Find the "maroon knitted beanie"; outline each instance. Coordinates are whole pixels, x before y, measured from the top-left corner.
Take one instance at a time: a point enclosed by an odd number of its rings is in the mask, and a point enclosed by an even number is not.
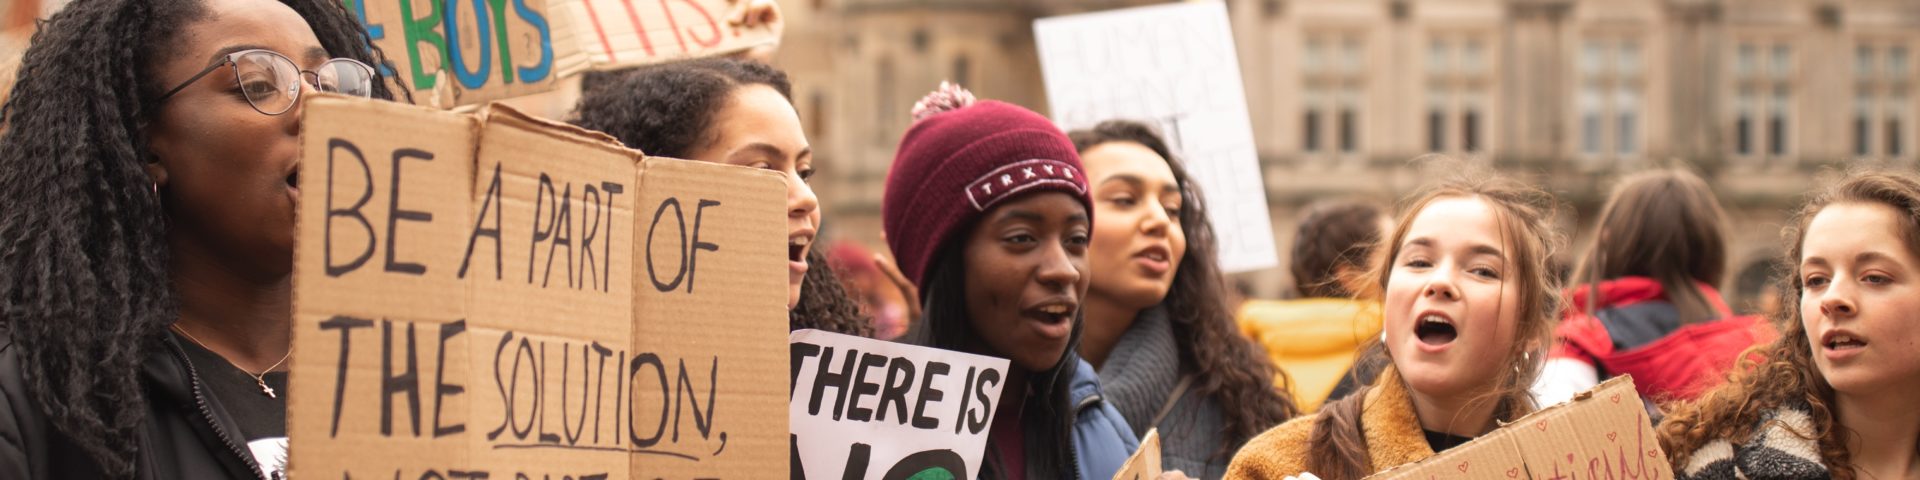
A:
[[[964,234],[984,213],[999,204],[1035,192],[1057,191],[1071,195],[1086,206],[1089,217],[1093,211],[1081,159],[1068,137],[1049,120],[1023,107],[991,100],[974,102],[970,93],[945,85],[915,106],[916,123],[904,135],[886,181],[882,212],[886,239],[903,274],[925,289],[929,271],[940,248]]]

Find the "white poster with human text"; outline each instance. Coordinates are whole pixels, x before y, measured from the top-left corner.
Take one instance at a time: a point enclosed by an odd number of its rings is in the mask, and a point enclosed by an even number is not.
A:
[[[1034,27],[1053,120],[1068,130],[1086,128],[1112,118],[1141,121],[1157,127],[1204,193],[1219,246],[1221,268],[1229,274],[1278,266],[1264,187],[1233,40],[1224,3],[1214,1],[1150,6],[1038,19]]]

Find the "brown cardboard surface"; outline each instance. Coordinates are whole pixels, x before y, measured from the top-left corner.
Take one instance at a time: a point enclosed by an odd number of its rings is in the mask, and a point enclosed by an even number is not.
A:
[[[590,63],[601,69],[665,62],[680,59],[724,54],[778,41],[777,35],[765,26],[743,28],[730,25],[727,19],[731,13],[747,4],[748,0],[668,0],[637,2],[629,0],[550,0],[553,9],[573,25],[575,48],[589,58]]]
[[[1130,456],[1113,478],[1113,480],[1157,480],[1163,471],[1162,465],[1160,440],[1156,428],[1150,429],[1140,444],[1140,448]]]
[[[1664,480],[1673,478],[1665,453],[1661,450],[1630,376],[1622,376],[1604,382],[1569,402],[1543,409],[1480,437],[1420,462],[1388,470],[1366,478],[1391,480],[1410,479],[1550,479],[1555,480],[1604,479]]]
[[[487,472],[491,478],[746,478],[787,468],[783,395],[785,270],[784,183],[777,175],[754,170],[642,156],[593,134],[497,107],[463,115],[383,102],[316,96],[303,107],[300,221],[295,256],[295,345],[288,405],[291,478],[461,478],[462,473]],[[698,289],[656,292],[641,257],[646,221],[665,198],[685,199],[689,232],[698,224],[700,243],[719,246],[698,256]],[[656,256],[680,245],[677,238],[652,245]]]
[[[390,62],[385,68],[396,81],[410,89],[416,103],[446,108],[547,91],[554,87],[555,80],[585,70],[589,60],[577,47],[579,34],[549,5],[551,0],[345,0],[341,2],[358,15]]]
[[[631,380],[638,390],[632,412],[640,431],[653,424],[655,442],[639,450],[685,455],[642,454],[631,457],[635,478],[777,478],[788,473],[787,374],[787,240],[784,179],[774,172],[713,164],[651,158],[642,163],[633,235],[636,247],[633,344],[637,351],[658,354],[658,375],[650,380],[643,368]]]

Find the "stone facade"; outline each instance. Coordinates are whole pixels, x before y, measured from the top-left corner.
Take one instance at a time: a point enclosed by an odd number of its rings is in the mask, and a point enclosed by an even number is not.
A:
[[[1566,226],[1585,230],[1618,175],[1657,165],[1689,165],[1714,184],[1730,213],[1732,272],[1777,250],[1779,229],[1801,194],[1839,166],[1866,162],[1914,166],[1920,102],[1912,90],[1920,51],[1920,2],[1903,0],[1228,0],[1283,263],[1299,210],[1318,199],[1350,196],[1390,201],[1417,188],[1424,175],[1408,160],[1435,151],[1485,164],[1548,186],[1574,208]],[[912,101],[943,79],[956,79],[982,95],[1046,110],[1030,22],[1046,16],[1129,6],[1138,2],[963,0],[801,0],[782,4],[793,22],[779,61],[796,79],[796,103],[816,145],[824,173],[815,185],[828,211],[830,235],[878,246],[880,189]],[[1239,275],[1259,294],[1276,297],[1291,289],[1283,268]]]

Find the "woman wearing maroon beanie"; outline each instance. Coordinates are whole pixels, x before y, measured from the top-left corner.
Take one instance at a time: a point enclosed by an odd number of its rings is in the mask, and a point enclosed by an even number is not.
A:
[[[946,85],[914,106],[915,123],[904,137],[887,180],[883,209],[884,231],[902,272],[918,286],[925,313],[902,340],[915,344],[1011,359],[1010,370],[989,435],[988,447],[979,478],[1000,479],[1111,478],[1138,444],[1124,420],[1101,396],[1095,371],[1074,352],[1081,328],[1079,307],[1089,285],[1087,252],[1092,224],[1092,209],[1079,156],[1069,139],[1047,119],[1020,107],[995,101],[975,102],[968,92]]]

